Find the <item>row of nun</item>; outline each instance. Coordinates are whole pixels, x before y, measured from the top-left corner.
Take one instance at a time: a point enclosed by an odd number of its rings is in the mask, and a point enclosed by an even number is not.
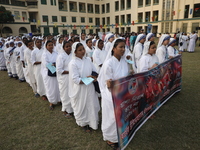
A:
[[[34,93],[44,97],[49,101],[49,107],[52,111],[57,103],[62,102],[62,111],[67,118],[72,117],[72,112],[76,120],[77,125],[83,128],[87,132],[98,129],[99,118],[98,114],[100,110],[100,106],[98,97],[99,93],[95,91],[95,87],[93,84],[85,85],[82,80],[82,78],[89,77],[93,78],[94,82],[98,81],[101,95],[102,121],[101,127],[103,135],[103,139],[114,149],[117,149],[118,143],[117,131],[112,98],[110,90],[112,80],[116,80],[120,78],[128,76],[130,74],[147,71],[155,67],[159,64],[178,55],[179,51],[174,48],[176,41],[168,35],[162,35],[158,44],[157,47],[154,41],[154,36],[151,32],[147,36],[143,34],[139,34],[136,40],[133,52],[133,54],[127,49],[125,47],[125,42],[123,38],[114,39],[114,35],[110,33],[106,35],[105,40],[86,39],[85,34],[80,34],[80,40],[72,44],[68,41],[63,41],[60,36],[57,41],[57,45],[56,46],[52,40],[46,40],[44,44],[41,39],[35,39],[34,41],[28,40],[24,46],[20,41],[17,43],[17,47],[21,46],[25,47],[23,58],[18,57],[21,61],[22,73],[24,66],[26,71],[24,77],[28,82],[32,88]],[[50,64],[56,67],[56,76],[50,76],[47,65]],[[10,50],[6,50],[6,54],[11,56]],[[132,60],[134,63],[129,63],[128,59]],[[8,48],[13,46],[12,41]],[[94,72],[99,75],[93,75]]]

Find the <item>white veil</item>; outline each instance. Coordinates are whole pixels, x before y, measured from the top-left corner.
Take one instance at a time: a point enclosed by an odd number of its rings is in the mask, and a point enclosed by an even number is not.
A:
[[[160,46],[162,46],[163,42],[168,39],[170,39],[170,36],[167,34],[163,34],[160,38],[159,42],[157,46],[158,49]]]

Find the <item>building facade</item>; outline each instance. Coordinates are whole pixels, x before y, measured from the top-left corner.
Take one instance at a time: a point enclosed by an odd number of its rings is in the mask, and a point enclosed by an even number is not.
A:
[[[88,33],[107,32],[115,32],[119,33],[132,32],[132,31],[137,32],[143,29],[147,32],[160,33],[164,33],[168,32],[172,34],[178,31],[189,32],[195,31],[197,27],[200,27],[200,0],[78,0],[80,1],[72,0],[0,0],[0,5],[4,6],[6,9],[11,11],[14,17],[15,22],[11,24],[4,24],[2,32],[3,31],[4,35],[17,35],[26,33],[41,34],[47,35],[50,34],[56,35],[57,34],[65,34],[73,32],[78,34],[82,32]]]

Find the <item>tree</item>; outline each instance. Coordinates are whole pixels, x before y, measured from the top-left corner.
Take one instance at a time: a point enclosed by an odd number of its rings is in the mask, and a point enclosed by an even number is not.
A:
[[[0,27],[0,34],[2,37],[2,31],[4,22],[5,23],[14,22],[14,18],[11,12],[5,9],[5,7],[1,6],[0,7],[0,19],[1,17],[0,22],[1,26]]]

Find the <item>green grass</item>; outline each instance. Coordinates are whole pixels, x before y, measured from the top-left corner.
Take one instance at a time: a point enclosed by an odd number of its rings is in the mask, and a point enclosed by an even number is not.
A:
[[[102,139],[102,133],[99,125],[99,129],[91,134],[83,132],[81,128],[77,126],[74,119],[66,119],[61,112],[61,106],[57,106],[54,111],[49,111],[48,106],[48,102],[34,97],[32,90],[27,83],[20,83],[13,79],[9,79],[6,73],[1,71],[0,74],[0,131],[0,150],[67,150],[65,149],[74,150],[103,150],[110,149]],[[199,89],[200,91],[200,66],[199,68],[200,60],[200,48],[197,48],[195,53],[191,53],[183,52],[183,74],[182,91],[175,95],[156,112],[155,119],[151,119],[146,122],[137,133],[126,149],[129,150],[173,150],[197,150],[200,148],[199,144],[200,140],[200,94]]]

